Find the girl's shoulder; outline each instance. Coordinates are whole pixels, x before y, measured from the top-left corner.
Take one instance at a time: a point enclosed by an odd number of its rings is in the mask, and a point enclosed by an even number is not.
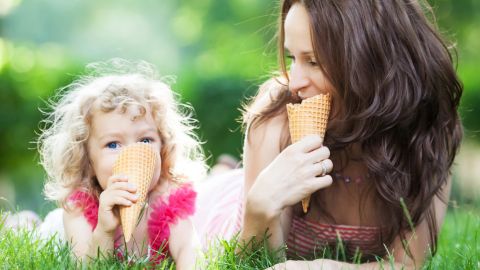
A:
[[[99,202],[97,198],[92,194],[91,194],[86,191],[78,189],[74,191],[68,196],[67,203],[67,210],[80,210],[85,218],[94,230],[95,226],[96,227],[98,219],[98,214]]]
[[[166,192],[154,199],[152,206],[152,215],[167,216],[183,218],[187,216],[192,215],[195,211],[195,205],[197,194],[194,188],[192,183],[188,182],[173,185],[169,187],[167,192]]]
[[[154,250],[159,250],[163,247],[168,249],[168,240],[170,236],[170,227],[178,223],[179,220],[188,218],[195,213],[195,203],[197,194],[191,183],[185,183],[170,189],[168,193],[157,197],[154,201],[148,221],[148,233],[151,240],[151,245]]]

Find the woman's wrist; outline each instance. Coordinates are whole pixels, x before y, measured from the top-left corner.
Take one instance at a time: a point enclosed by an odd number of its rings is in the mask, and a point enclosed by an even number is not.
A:
[[[266,196],[256,193],[253,187],[248,193],[246,199],[245,211],[246,215],[254,217],[267,223],[268,224],[273,220],[280,217],[281,212],[281,208],[276,205],[275,202]]]
[[[240,237],[244,242],[246,244],[251,245],[251,249],[256,247],[254,246],[263,243],[264,239],[269,235],[268,240],[270,247],[276,250],[283,242],[282,231],[280,224],[280,212],[274,211],[270,206],[265,205],[268,204],[267,200],[257,200],[256,197],[247,195],[242,232]]]

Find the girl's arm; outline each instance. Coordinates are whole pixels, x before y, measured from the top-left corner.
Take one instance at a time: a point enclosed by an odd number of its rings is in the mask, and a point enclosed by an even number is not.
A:
[[[193,223],[191,219],[187,218],[188,219],[181,219],[174,225],[170,227],[169,248],[172,256],[176,264],[176,269],[183,270],[189,270],[194,268],[199,262],[196,261],[200,250],[200,244],[194,229]]]
[[[257,242],[262,241],[268,228],[268,241],[271,248],[275,250],[283,246],[291,221],[290,207],[317,190],[330,185],[332,180],[330,176],[316,177],[322,173],[322,166],[320,161],[325,162],[331,170],[332,164],[328,158],[330,153],[326,147],[322,147],[320,136],[308,136],[302,140],[281,150],[282,131],[287,127],[287,115],[283,113],[264,122],[248,131],[245,143],[244,155],[245,177],[245,211],[243,229],[240,236],[240,240],[247,244],[253,236]]]
[[[402,244],[401,239],[398,235],[389,250],[392,258],[385,258],[385,262],[379,262],[360,264],[352,264],[330,260],[321,259],[313,261],[288,261],[284,263],[276,265],[270,269],[280,270],[281,269],[303,269],[356,269],[360,270],[381,269],[420,269],[429,253],[430,240],[429,235],[430,231],[426,220],[425,219],[412,231],[406,233],[406,238],[412,257],[409,257]],[[431,206],[434,208],[438,232],[439,232],[447,210],[447,204],[441,201],[440,197],[448,199],[451,187],[451,177],[442,189],[439,196],[435,196]]]
[[[65,233],[68,241],[72,242],[72,250],[77,257],[84,259],[90,257],[96,257],[98,253],[98,250],[104,252],[108,250],[113,250],[114,235],[105,233],[97,229],[92,232],[91,226],[84,217],[83,212],[77,208],[72,210],[65,210],[63,218],[64,222]]]
[[[64,223],[67,239],[72,241],[73,249],[76,256],[82,259],[92,257],[97,257],[99,251],[105,254],[114,250],[114,236],[116,230],[120,223],[119,217],[114,210],[115,206],[120,205],[125,206],[129,206],[136,202],[139,197],[135,194],[136,186],[129,184],[126,176],[113,175],[108,180],[107,187],[100,195],[98,213],[98,222],[93,232],[90,225],[85,218],[81,209],[76,208],[72,211],[64,211]]]

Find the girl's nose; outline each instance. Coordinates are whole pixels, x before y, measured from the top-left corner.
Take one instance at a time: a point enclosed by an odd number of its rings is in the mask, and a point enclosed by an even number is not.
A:
[[[308,78],[305,73],[302,69],[298,64],[292,64],[290,68],[289,84],[289,88],[292,93],[294,96],[298,96],[298,92],[305,88],[309,85],[309,81]]]

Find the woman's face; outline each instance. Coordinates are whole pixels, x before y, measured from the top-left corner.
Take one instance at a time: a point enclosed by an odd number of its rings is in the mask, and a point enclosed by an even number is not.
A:
[[[285,37],[284,46],[286,54],[291,61],[289,76],[289,88],[293,95],[303,99],[311,97],[321,93],[332,92],[332,86],[328,81],[320,68],[320,64],[315,57],[312,44],[312,40],[310,30],[310,20],[306,9],[302,4],[296,3],[290,9],[285,19],[284,28]]]

